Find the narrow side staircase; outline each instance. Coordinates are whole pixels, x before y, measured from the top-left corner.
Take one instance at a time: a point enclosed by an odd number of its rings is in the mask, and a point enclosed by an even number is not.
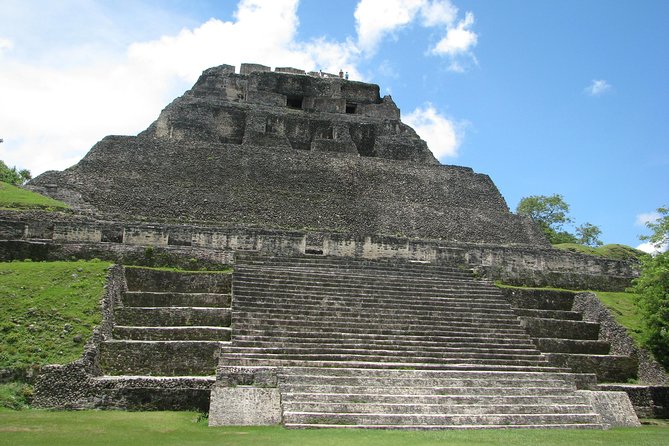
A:
[[[141,268],[125,267],[127,290],[114,308],[114,322],[112,338],[101,343],[99,361],[104,376],[97,377],[97,387],[105,389],[105,407],[114,406],[137,409],[186,409],[207,410],[209,403],[209,392],[214,382],[218,351],[221,345],[230,340],[231,275],[209,272],[180,272]]]
[[[231,343],[222,347],[220,366],[277,366],[284,425],[296,428],[312,427],[403,428],[425,429],[515,427],[602,427],[601,419],[584,396],[577,392],[573,376],[567,369],[551,365],[532,342],[501,292],[489,282],[474,279],[470,272],[447,266],[399,261],[375,261],[320,257],[276,258],[239,255],[233,277],[232,332]]]

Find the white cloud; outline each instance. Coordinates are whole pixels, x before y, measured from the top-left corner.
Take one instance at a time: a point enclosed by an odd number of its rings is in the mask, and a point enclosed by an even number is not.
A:
[[[455,55],[469,52],[477,43],[478,37],[470,28],[474,23],[474,16],[471,12],[467,12],[465,18],[458,23],[455,27],[449,27],[446,36],[438,42],[436,46],[432,50],[433,54],[446,55]]]
[[[650,254],[658,254],[664,252],[665,252],[669,249],[669,245],[665,244],[661,246],[658,248],[654,245],[651,243],[647,242],[639,245],[635,248]]]
[[[4,51],[11,50],[13,47],[13,43],[10,39],[4,38],[0,38],[0,54],[1,56]]]
[[[636,216],[635,225],[645,227],[647,223],[653,223],[660,219],[661,215],[657,212],[653,211],[648,213],[642,213]]]
[[[585,88],[585,92],[591,96],[599,96],[604,94],[610,91],[613,87],[605,80],[601,79],[599,80],[593,80],[589,86]]]
[[[425,4],[425,0],[361,0],[358,4],[354,13],[358,36],[358,44],[362,50],[370,53],[374,52],[379,43],[385,35],[412,22],[420,8]]]
[[[419,136],[427,142],[428,146],[438,160],[447,157],[455,157],[458,155],[457,151],[462,139],[461,132],[461,125],[459,125],[440,114],[432,104],[427,104],[423,107],[417,108],[412,112],[405,116],[402,120],[415,129]]]
[[[445,34],[434,47],[429,50],[429,54],[449,57],[451,61],[450,71],[463,72],[466,67],[455,58],[465,55],[476,61],[471,51],[478,41],[478,35],[471,29],[475,21],[473,13],[467,12],[462,20],[456,23],[458,9],[448,0],[360,0],[354,14],[358,36],[358,45],[362,52],[368,55],[373,54],[384,37],[397,31],[420,19],[420,24],[425,27],[440,27]]]
[[[127,46],[124,54],[104,46],[88,54],[88,64],[80,64],[81,46],[71,46],[75,63],[69,63],[63,50],[57,64],[51,59],[34,62],[3,57],[3,67],[0,71],[0,96],[6,106],[0,107],[0,136],[5,140],[0,146],[0,158],[8,164],[30,169],[34,176],[48,169],[63,169],[75,163],[102,137],[109,134],[135,134],[147,127],[169,101],[190,87],[204,69],[224,63],[238,66],[243,62],[255,62],[273,66],[291,66],[308,70],[322,69],[331,73],[345,67],[353,79],[363,79],[356,66],[357,48],[353,41],[336,42],[320,39],[305,42],[296,40],[297,18],[297,0],[275,0],[268,2],[257,0],[242,0],[232,21],[211,19],[201,25],[153,40],[136,42]]]

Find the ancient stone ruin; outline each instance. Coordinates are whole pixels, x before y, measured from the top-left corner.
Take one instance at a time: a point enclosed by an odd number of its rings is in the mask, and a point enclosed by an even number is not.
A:
[[[401,122],[399,110],[390,97],[380,97],[378,86],[294,69],[242,64],[239,74],[228,64],[205,70],[192,89],[168,105],[153,124],[138,136],[108,136],[95,145],[78,164],[62,172],[47,172],[30,182],[29,188],[71,204],[73,213],[0,213],[0,252],[3,259],[105,258],[119,263],[110,272],[101,310],[105,317],[79,362],[43,368],[36,384],[35,404],[45,408],[195,409],[209,412],[210,425],[283,423],[287,427],[446,428],[527,427],[594,427],[639,424],[633,410],[644,416],[661,415],[661,387],[624,385],[630,378],[661,385],[667,376],[618,337],[608,337],[610,321],[591,296],[572,293],[498,288],[493,281],[516,285],[608,290],[623,289],[638,272],[635,264],[554,250],[533,222],[512,213],[490,178],[465,167],[440,165],[414,130]],[[153,265],[181,266],[184,271],[169,271],[145,267]]]

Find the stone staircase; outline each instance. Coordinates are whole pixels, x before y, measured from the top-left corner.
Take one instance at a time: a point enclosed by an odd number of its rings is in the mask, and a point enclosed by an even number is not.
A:
[[[598,323],[582,321],[582,313],[572,310],[575,293],[566,291],[519,289],[507,289],[503,292],[539,350],[544,353],[550,363],[559,367],[566,367],[577,373],[595,373],[598,382],[615,382],[624,383],[637,377],[638,361],[630,356],[610,354],[611,343],[599,340],[600,327]]]
[[[107,400],[126,408],[145,409],[189,409],[208,410],[210,388],[214,382],[219,347],[230,339],[230,317],[231,283],[230,274],[203,272],[181,272],[125,267],[127,288],[120,301],[114,305],[112,338],[100,343],[99,365],[104,375],[96,378],[96,387],[106,389]]]
[[[276,367],[284,422],[287,427],[439,428],[539,427],[602,427],[600,418],[583,394],[577,392],[573,374],[550,364],[532,342],[501,292],[490,283],[474,279],[469,272],[446,266],[420,263],[315,257],[273,258],[238,255],[233,281],[232,342],[221,349],[220,367]]]

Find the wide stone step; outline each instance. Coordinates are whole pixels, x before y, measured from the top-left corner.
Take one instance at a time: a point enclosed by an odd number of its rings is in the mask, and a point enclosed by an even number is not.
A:
[[[600,327],[598,323],[579,321],[573,321],[549,319],[526,317],[520,316],[521,323],[525,328],[530,336],[538,338],[545,338],[550,337],[567,339],[598,340],[599,332]]]
[[[586,354],[605,355],[609,353],[611,347],[610,343],[605,341],[591,340],[560,339],[556,338],[534,338],[533,341],[539,350],[545,353],[571,353]]]
[[[631,379],[636,379],[638,371],[638,361],[628,356],[616,355],[603,355],[560,353],[547,353],[545,356],[550,363],[559,367],[566,367],[576,373],[595,373],[597,377],[597,382],[626,382]]]
[[[187,340],[194,341],[198,340],[221,341],[230,341],[231,335],[231,330],[227,327],[185,326],[179,327],[151,327],[119,326],[118,325],[113,328],[113,338],[120,340],[140,340],[153,341],[176,340]]]
[[[124,306],[131,307],[229,307],[231,303],[231,294],[199,293],[154,292],[136,291],[129,291],[124,294],[122,299]]]
[[[450,329],[432,329],[421,327],[414,329],[396,326],[389,328],[346,326],[345,330],[347,334],[356,336],[363,335],[404,339],[409,337],[431,339],[439,337],[450,338],[468,338],[484,342],[495,337],[509,341],[516,339],[524,343],[532,342],[525,332],[506,332],[502,333],[490,330],[484,333],[479,330],[470,329],[468,330],[461,327],[454,327]],[[261,324],[254,326],[247,322],[233,325],[233,339],[238,335],[244,336],[255,335],[280,338],[284,336],[299,337],[317,337],[334,340],[338,339],[343,335],[342,328],[333,323],[330,327],[319,324],[311,326],[306,326],[302,323],[289,326],[276,325],[272,326]]]
[[[410,385],[405,387],[393,386],[374,386],[368,387],[345,385],[293,384],[280,384],[281,393],[292,394],[349,394],[372,395],[389,395],[404,396],[408,401],[413,396],[437,395],[444,396],[479,396],[484,395],[507,396],[558,396],[562,393],[572,393],[576,390],[572,387],[562,385],[541,387],[537,386],[519,386],[515,387],[509,384],[492,387],[483,387],[439,386],[421,387]],[[294,400],[287,396],[288,401]],[[522,381],[518,384],[523,385]]]
[[[369,321],[353,321],[347,318],[335,318],[321,319],[300,317],[289,318],[285,315],[283,319],[276,318],[270,319],[262,318],[254,318],[253,314],[240,314],[234,313],[233,328],[254,329],[262,328],[271,329],[284,329],[298,329],[302,331],[311,331],[318,332],[344,330],[359,330],[363,332],[376,333],[384,332],[390,334],[394,333],[433,334],[451,334],[462,333],[479,334],[484,336],[492,334],[526,336],[525,331],[518,325],[502,325],[498,328],[493,325],[478,324],[474,322],[459,322],[455,325],[448,321],[430,323],[417,321],[387,321],[383,320],[373,323]]]
[[[274,347],[270,346],[256,347],[249,347],[232,345],[223,349],[222,354],[235,353],[290,355],[297,355],[301,354],[308,355],[377,355],[405,357],[409,356],[413,357],[450,358],[498,359],[511,360],[533,360],[540,356],[540,352],[536,350],[501,350],[503,349],[473,351],[468,349],[460,349],[456,348],[448,349],[434,349],[430,350],[421,348],[413,349],[405,349],[371,348],[370,346],[360,345],[348,347],[343,346],[331,347],[316,346],[312,347]]]
[[[254,303],[271,306],[279,305],[286,303],[312,305],[346,305],[351,306],[372,305],[380,307],[432,310],[447,308],[455,310],[460,309],[464,311],[475,309],[480,312],[502,312],[506,314],[515,314],[509,305],[502,301],[493,299],[478,300],[469,298],[466,296],[457,298],[445,297],[418,298],[403,296],[395,297],[384,295],[370,297],[360,294],[345,295],[333,293],[328,294],[318,293],[293,293],[282,290],[261,290],[235,289],[234,306]]]
[[[154,291],[161,292],[168,291],[184,293],[205,293],[230,294],[231,288],[232,276],[230,272],[202,272],[180,271],[165,270],[139,267],[124,267],[127,286],[129,291]]]
[[[492,353],[493,352],[502,352],[511,354],[532,352],[538,354],[536,347],[530,344],[518,346],[509,344],[477,343],[464,344],[459,342],[424,344],[416,342],[410,343],[405,343],[388,341],[382,342],[345,341],[341,340],[322,340],[318,342],[300,342],[267,339],[261,340],[250,340],[244,341],[235,336],[234,346],[241,348],[278,348],[282,349],[291,348],[349,349],[358,349],[362,347],[369,349],[382,350],[411,351],[419,350],[429,352],[440,352],[459,351]]]
[[[381,294],[388,294],[416,296],[455,296],[468,295],[473,297],[482,296],[495,296],[502,300],[501,294],[490,288],[470,288],[462,286],[450,287],[435,287],[415,286],[408,280],[404,286],[381,283],[376,284],[362,281],[358,282],[352,281],[331,282],[303,281],[273,280],[260,277],[253,279],[246,278],[242,279],[235,278],[235,288],[271,289],[280,288],[290,292],[300,291],[307,292],[315,290],[325,292],[334,290],[340,294],[350,293],[354,294],[358,293],[366,295]]]
[[[321,412],[292,412],[284,411],[283,417],[286,427],[292,424],[341,426],[346,425],[367,425],[415,427],[424,426],[475,426],[488,425],[492,426],[533,425],[540,427],[553,424],[564,425],[583,424],[589,426],[601,426],[599,416],[590,410],[584,413],[562,414],[549,413],[529,414],[483,414],[479,415],[459,414],[366,414],[344,413],[337,414]]]
[[[110,341],[103,341],[100,345],[99,363],[104,373],[108,375],[190,376],[214,375],[217,364],[217,355],[220,349],[221,343],[212,341],[129,341],[114,340]]]
[[[449,407],[476,405],[556,405],[579,405],[583,404],[582,398],[572,392],[564,392],[560,395],[503,395],[499,394],[473,395],[435,395],[371,394],[365,393],[364,389],[360,389],[360,393],[314,393],[286,392],[282,393],[282,400],[287,404],[297,404],[302,402],[316,404],[339,404],[343,405],[352,404],[407,404]]]
[[[245,360],[249,359],[329,362],[361,362],[392,363],[406,364],[411,363],[460,365],[511,366],[523,367],[528,366],[549,366],[544,358],[539,356],[527,359],[520,359],[482,358],[478,356],[473,357],[454,355],[450,357],[444,356],[430,355],[425,353],[410,355],[394,355],[383,352],[368,352],[356,354],[316,353],[311,354],[263,353],[254,353],[246,351],[240,352],[223,350],[220,357],[229,360],[240,359]]]
[[[247,282],[258,281],[270,281],[274,283],[307,283],[311,282],[320,283],[344,284],[349,283],[368,285],[381,285],[403,287],[412,284],[419,288],[429,289],[434,288],[466,288],[499,291],[496,287],[487,281],[475,280],[470,277],[428,277],[384,274],[356,273],[343,273],[339,271],[326,272],[315,270],[298,271],[294,270],[261,271],[253,270],[246,270],[238,268],[233,275],[235,281]]]
[[[130,376],[101,376],[92,378],[92,385],[98,396],[95,407],[99,409],[142,410],[162,410],[207,411],[209,407],[210,393],[215,381],[215,376],[197,377],[192,376],[172,377]]]
[[[355,403],[331,403],[309,402],[298,402],[282,401],[283,411],[294,413],[300,412],[335,413],[393,414],[441,414],[466,415],[489,414],[539,414],[546,413],[547,409],[546,405],[541,403],[525,404],[469,404],[453,405],[410,403],[410,402],[390,404],[361,402]],[[588,413],[593,410],[588,404],[577,404],[565,405],[553,405],[549,411],[555,414]]]
[[[233,310],[232,317],[237,321],[243,321],[248,319],[265,320],[277,320],[281,319],[338,322],[380,324],[394,324],[401,320],[416,325],[429,325],[434,327],[459,325],[464,326],[474,325],[481,327],[512,328],[516,329],[520,327],[519,321],[512,317],[496,317],[485,315],[478,315],[454,314],[448,311],[438,312],[431,316],[422,316],[409,313],[397,314],[377,313],[376,308],[364,308],[362,312],[355,309],[325,310],[305,310],[298,312],[292,309],[285,309],[280,308],[264,308],[253,311],[245,311]]]
[[[444,374],[431,377],[418,374],[419,377],[410,377],[378,376],[374,374],[351,376],[337,376],[319,375],[316,371],[314,375],[290,376],[282,375],[281,383],[282,389],[292,392],[311,393],[340,393],[339,390],[344,389],[348,393],[363,393],[372,388],[386,390],[388,394],[392,393],[388,389],[403,389],[402,391],[413,388],[430,389],[435,389],[436,394],[443,395],[445,389],[454,389],[457,394],[467,393],[465,389],[473,389],[472,394],[480,394],[485,389],[490,390],[485,394],[495,394],[497,388],[539,388],[566,389],[575,390],[574,383],[564,379],[550,379],[539,374],[535,377],[510,376],[476,373],[472,373],[468,376],[454,377],[449,377]],[[301,390],[301,386],[318,387],[328,390],[321,392],[317,392]]]
[[[581,321],[582,319],[582,313],[574,311],[552,310],[530,309],[524,309],[514,309],[515,313],[520,316],[524,316],[536,318]]]
[[[401,348],[414,348],[418,346],[422,348],[433,349],[439,349],[445,347],[456,347],[464,349],[494,349],[501,348],[523,350],[537,350],[536,346],[531,341],[521,342],[516,339],[502,339],[495,337],[484,339],[479,339],[463,337],[444,337],[408,336],[403,338],[371,335],[364,336],[346,333],[341,333],[335,338],[323,338],[302,333],[303,336],[263,336],[250,334],[241,336],[237,331],[234,335],[234,346],[261,346],[273,343],[279,346],[331,345],[335,346],[356,345],[381,346],[391,346]]]
[[[501,289],[506,299],[515,308],[528,308],[544,310],[548,310],[571,311],[573,305],[574,297],[576,293],[568,291],[537,289],[506,288]]]
[[[417,274],[427,274],[465,276],[471,277],[471,270],[461,268],[443,264],[424,262],[407,262],[397,261],[389,262],[381,260],[376,260],[345,258],[293,258],[255,259],[247,259],[239,257],[236,260],[236,268],[242,267],[260,269],[280,269],[293,268],[298,269],[348,271],[385,272],[390,271],[395,273],[402,272]]]
[[[397,362],[386,362],[363,360],[315,360],[257,357],[248,357],[236,355],[221,355],[221,365],[239,367],[273,367],[350,368],[391,369],[430,370],[469,371],[517,371],[531,373],[542,372],[567,373],[569,369],[547,365],[516,365],[488,364],[456,363]]]
[[[369,313],[373,313],[376,318],[383,317],[396,318],[400,309],[393,306],[379,306],[360,303],[349,305],[318,304],[308,305],[303,305],[292,303],[278,303],[274,305],[269,305],[263,302],[236,301],[234,309],[239,312],[281,314],[307,314],[313,316],[326,316],[330,314],[351,314],[357,318],[370,317]],[[445,306],[439,309],[429,310],[419,310],[408,308],[401,310],[402,319],[423,320],[446,318],[453,318],[491,322],[498,321],[507,323],[512,320],[514,324],[518,324],[518,318],[512,313],[488,311],[482,312],[475,308],[468,309],[460,307],[451,307]]]
[[[229,326],[231,322],[231,310],[227,308],[180,307],[128,307],[124,308],[119,308],[114,311],[115,323],[119,325],[132,326],[164,326],[168,327],[181,326]]]
[[[500,371],[441,370],[427,370],[403,368],[382,368],[376,369],[348,367],[332,367],[328,368],[308,367],[284,367],[278,372],[282,382],[306,382],[311,379],[367,378],[411,381],[420,380],[455,380],[496,382],[501,381],[524,382],[540,382],[549,381],[562,382],[573,387],[575,382],[575,374],[562,372]]]

